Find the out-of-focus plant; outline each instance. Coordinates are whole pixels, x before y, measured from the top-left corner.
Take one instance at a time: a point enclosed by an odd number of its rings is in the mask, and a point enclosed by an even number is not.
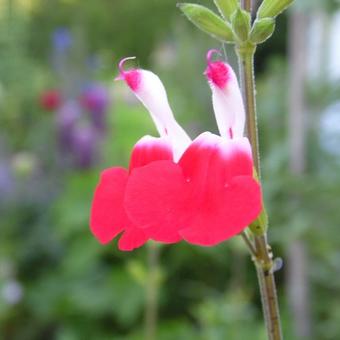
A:
[[[52,58],[55,75],[59,81],[60,89],[47,90],[42,93],[40,97],[40,103],[43,109],[55,112],[57,134],[58,140],[61,150],[61,157],[66,160],[70,158],[71,163],[78,168],[86,169],[94,165],[99,160],[99,147],[105,134],[106,124],[106,114],[110,103],[108,91],[106,87],[99,83],[92,82],[86,78],[86,74],[91,74],[90,70],[86,71],[86,62],[83,60],[76,64],[72,58],[78,47],[74,38],[67,28],[58,28],[53,32],[52,39]],[[87,59],[84,55],[83,59]]]

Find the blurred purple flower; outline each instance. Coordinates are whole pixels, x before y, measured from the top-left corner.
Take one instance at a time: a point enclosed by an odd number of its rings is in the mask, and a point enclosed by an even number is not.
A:
[[[81,115],[81,109],[76,101],[69,100],[64,103],[57,112],[57,118],[56,116],[58,133],[59,142],[63,150],[71,150],[73,144],[74,132],[75,126]]]
[[[55,30],[54,30],[52,38],[53,44],[54,50],[60,53],[64,53],[72,44],[72,37],[69,30],[64,27],[60,27]]]
[[[93,84],[86,88],[82,97],[81,101],[84,107],[90,112],[93,125],[100,130],[103,130],[105,127],[105,123],[106,113],[109,103],[109,97],[107,89],[103,85],[99,84]]]
[[[9,166],[5,163],[0,163],[0,190],[1,194],[0,196],[0,200],[4,199],[11,195],[14,191],[14,182],[12,174]]]
[[[97,155],[98,135],[96,130],[92,127],[88,125],[80,125],[75,128],[74,132],[73,141],[73,153],[75,160],[75,164],[78,168],[85,169],[89,168],[94,165],[94,164],[97,159]]]

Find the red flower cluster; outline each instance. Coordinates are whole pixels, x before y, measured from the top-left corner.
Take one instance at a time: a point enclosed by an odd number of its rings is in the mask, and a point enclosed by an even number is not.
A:
[[[220,61],[212,62],[209,50],[206,75],[212,90],[214,110],[221,136],[205,132],[192,141],[174,119],[163,85],[157,76],[150,71],[135,69],[128,71],[123,70],[124,59],[120,64],[120,79],[124,80],[149,111],[160,134],[159,138],[144,136],[134,147],[131,156],[129,170],[117,167],[104,170],[94,195],[90,224],[92,232],[99,241],[104,244],[109,242],[120,233],[119,250],[131,250],[140,246],[150,239],[165,243],[174,243],[184,239],[190,243],[205,246],[215,245],[236,235],[248,226],[260,214],[262,207],[261,187],[253,176],[253,164],[249,140],[243,136],[245,115],[241,96],[235,73],[229,65]]]

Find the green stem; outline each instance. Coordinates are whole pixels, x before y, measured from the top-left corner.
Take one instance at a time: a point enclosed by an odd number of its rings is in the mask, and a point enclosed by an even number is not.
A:
[[[254,235],[256,257],[253,257],[257,272],[264,317],[269,340],[283,340],[282,334],[278,300],[277,296],[273,270],[273,264],[272,255],[270,251],[270,246],[268,245],[266,233],[262,235]],[[247,133],[251,144],[255,169],[260,180],[260,164],[258,140],[255,89],[254,66],[254,57],[256,46],[249,44],[245,44],[242,46],[236,46],[240,69],[241,84],[246,111],[247,125]],[[244,9],[250,11],[253,2],[244,0],[243,3]]]
[[[253,258],[254,259],[256,259],[257,255],[256,250],[252,242],[249,238],[246,232],[244,230],[240,235],[244,241],[247,246],[249,251]]]
[[[159,277],[158,279],[159,265],[159,250],[157,244],[153,242],[149,242],[147,252],[148,250],[148,260],[147,258],[148,266],[148,275],[146,285],[146,294],[145,317],[145,340],[155,340],[156,338],[157,325],[158,303]]]
[[[241,85],[246,111],[247,133],[249,139],[252,146],[253,159],[255,168],[259,179],[261,178],[258,140],[257,121],[256,108],[255,95],[255,91],[254,70],[253,63],[255,50],[255,46],[251,45],[241,47],[237,47],[237,52],[239,61],[240,71]]]

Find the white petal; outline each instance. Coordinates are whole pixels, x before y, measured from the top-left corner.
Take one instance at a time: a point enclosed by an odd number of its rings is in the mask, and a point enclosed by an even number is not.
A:
[[[235,75],[235,81],[229,81],[227,85],[222,89],[215,85],[211,83],[212,95],[212,99],[215,116],[217,123],[221,136],[231,138],[240,138],[244,135],[245,116],[245,112],[242,98],[240,90]]]
[[[215,50],[210,50],[207,55],[208,66],[204,74],[207,76],[212,92],[212,96],[213,106],[217,123],[221,136],[229,138],[241,138],[244,132],[245,116],[245,112],[241,93],[235,73],[229,64],[219,61],[212,62],[210,59],[212,54],[216,52]]]
[[[168,136],[174,150],[174,160],[177,161],[181,156],[190,143],[191,141],[189,137],[183,129],[177,122],[174,117],[168,101],[167,95],[164,87],[161,81],[157,75],[147,70],[138,69],[124,72],[119,77],[125,80],[138,98],[148,110],[154,122],[159,133],[163,137]]]

